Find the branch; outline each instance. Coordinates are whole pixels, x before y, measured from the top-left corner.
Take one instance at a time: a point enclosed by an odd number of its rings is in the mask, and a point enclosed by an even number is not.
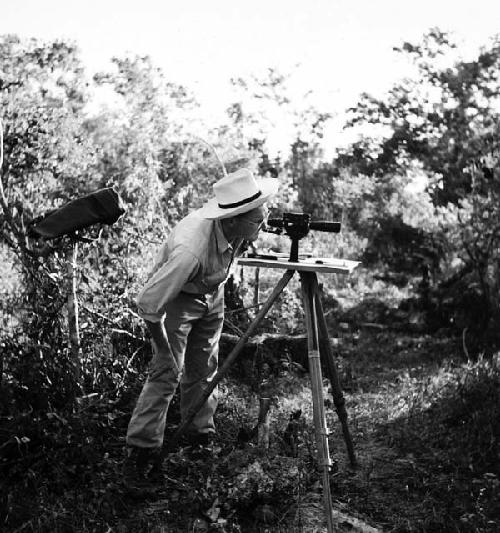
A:
[[[119,321],[112,319],[105,315],[99,312],[94,310],[83,304],[80,304],[83,309],[92,314],[101,318],[110,324],[116,326],[120,326]],[[142,337],[139,337],[128,331],[121,328],[112,328],[112,331],[126,335],[137,340],[143,341],[146,340]]]
[[[18,246],[15,242],[16,241],[12,240],[8,233],[6,229],[4,228],[2,232],[3,233],[3,237],[4,239],[11,248],[15,251],[17,250]]]
[[[0,200],[5,211],[8,207],[8,203],[5,194],[3,186],[2,176],[3,158],[4,160],[3,147],[3,122],[0,116]]]
[[[488,242],[486,248],[488,257],[490,255],[492,250],[496,243],[496,241],[499,237],[498,234],[500,230],[500,224],[496,224],[491,228],[491,232],[487,240]]]
[[[244,336],[244,332],[237,326],[231,321],[229,319],[225,318],[224,322],[225,326],[226,326],[240,337]]]
[[[442,289],[446,289],[453,286],[457,282],[459,281],[465,276],[474,270],[474,266],[471,262],[467,262],[461,270],[457,272],[447,279],[443,280],[438,286]]]
[[[224,315],[227,316],[232,314],[242,312],[251,309],[259,307],[263,305],[262,301],[258,303],[247,307],[243,307],[235,309],[229,311],[225,311]]]
[[[14,218],[10,209],[3,185],[2,174],[3,174],[2,170],[4,157],[4,132],[2,119],[0,116],[0,204],[2,207],[4,214],[6,220],[10,226],[18,241],[18,246],[24,252],[28,251],[25,240],[25,236],[15,223]]]

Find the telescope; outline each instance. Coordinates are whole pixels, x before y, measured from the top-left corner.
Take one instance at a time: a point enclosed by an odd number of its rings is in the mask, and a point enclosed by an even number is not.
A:
[[[292,241],[289,260],[291,262],[298,262],[298,246],[299,240],[306,236],[310,230],[315,230],[333,233],[339,233],[341,229],[341,222],[325,221],[321,220],[317,221],[311,221],[311,215],[306,213],[283,213],[282,218],[272,218],[267,220],[267,225],[263,230],[270,233],[281,234],[284,232],[290,237]]]

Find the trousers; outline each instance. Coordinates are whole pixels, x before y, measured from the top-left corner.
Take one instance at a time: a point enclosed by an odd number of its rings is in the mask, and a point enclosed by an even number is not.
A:
[[[217,373],[219,340],[222,330],[224,314],[224,292],[222,284],[216,292],[205,295],[194,295],[181,292],[175,299],[168,303],[165,312],[165,327],[171,350],[171,357],[161,357],[154,355],[149,367],[147,377],[138,399],[128,426],[126,441],[127,445],[144,448],[159,448],[163,443],[168,408],[179,384],[180,384],[180,404],[181,418],[184,420],[190,407]],[[214,415],[217,405],[217,388],[215,388],[188,428],[188,432],[194,434],[215,433]]]

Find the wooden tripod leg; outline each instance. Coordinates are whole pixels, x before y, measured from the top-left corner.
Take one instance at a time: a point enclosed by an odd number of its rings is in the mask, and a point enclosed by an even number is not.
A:
[[[314,421],[318,455],[318,465],[322,472],[324,505],[327,521],[327,532],[333,532],[333,511],[330,486],[330,469],[331,463],[328,444],[328,437],[324,405],[323,384],[320,355],[318,340],[318,332],[315,305],[314,301],[316,296],[313,289],[313,273],[300,271],[302,294],[306,319],[309,369],[311,381]]]
[[[357,464],[352,438],[349,430],[347,412],[345,406],[345,399],[343,395],[336,363],[331,343],[329,338],[327,326],[320,297],[320,293],[316,273],[311,276],[312,289],[315,296],[315,306],[318,324],[320,353],[322,361],[325,366],[331,385],[333,399],[337,414],[340,421],[345,442],[351,466],[355,467]]]
[[[294,274],[294,270],[287,270],[276,286],[269,298],[264,304],[247,330],[227,357],[215,376],[207,385],[201,394],[193,403],[187,412],[186,417],[182,422],[168,443],[168,450],[173,449],[177,444],[198,412],[200,411],[212,392],[226,373],[233,362],[239,354],[247,341],[256,329]]]

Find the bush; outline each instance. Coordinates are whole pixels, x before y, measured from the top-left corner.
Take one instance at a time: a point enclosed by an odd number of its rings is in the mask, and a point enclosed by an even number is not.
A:
[[[430,506],[441,508],[448,515],[447,523],[454,522],[456,530],[477,532],[494,531],[500,519],[500,505],[497,497],[500,484],[500,429],[497,422],[500,418],[500,368],[497,360],[490,361],[480,360],[478,362],[444,368],[421,389],[420,401],[414,403],[415,407],[429,406],[424,412],[414,408],[405,423],[396,423],[389,430],[390,439],[407,456],[414,457],[413,475],[408,477],[408,482],[414,491],[420,492],[426,504],[426,510]],[[422,518],[422,531],[432,531],[430,520],[438,518],[439,512],[435,518]]]

